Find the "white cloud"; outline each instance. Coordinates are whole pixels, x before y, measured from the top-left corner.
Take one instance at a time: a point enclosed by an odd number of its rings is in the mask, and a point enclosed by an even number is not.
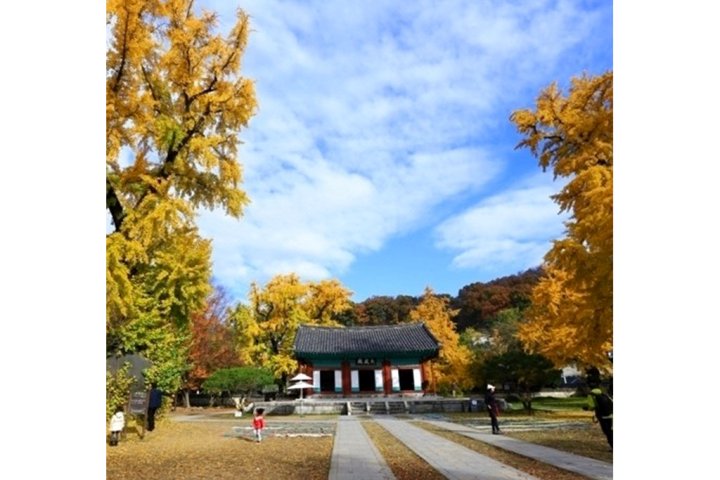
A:
[[[265,182],[248,182],[248,187],[257,186],[257,191],[249,188],[252,201],[239,221],[227,218],[220,212],[203,212],[199,221],[203,233],[214,239],[213,248],[216,260],[214,268],[216,276],[225,283],[265,279],[277,273],[293,271],[308,279],[326,278],[347,269],[355,258],[356,253],[378,250],[387,239],[399,232],[410,230],[425,220],[425,214],[442,201],[472,187],[476,188],[491,178],[498,167],[479,150],[462,149],[441,154],[420,154],[410,157],[406,165],[395,165],[376,170],[371,177],[343,170],[321,158],[310,160],[299,157],[289,157],[290,161],[274,171]]]
[[[560,189],[559,182],[553,183],[548,182],[549,174],[532,178],[528,183],[486,199],[469,209],[445,221],[436,228],[437,245],[441,248],[460,252],[453,258],[453,264],[458,267],[494,270],[501,266],[517,271],[539,265],[544,255],[549,250],[552,240],[562,237],[564,229],[560,221],[569,218],[566,214],[559,215],[557,205],[549,197]]]
[[[512,109],[525,107],[548,81],[557,78],[573,47],[593,36],[597,15],[580,10],[580,3],[570,1],[476,2],[464,1],[436,2],[287,2],[250,0],[241,5],[250,15],[252,29],[242,73],[255,80],[260,108],[241,138],[240,158],[245,174],[244,186],[252,201],[241,221],[225,219],[220,212],[204,212],[199,222],[204,234],[214,239],[215,274],[224,285],[246,284],[289,269],[316,279],[346,272],[359,253],[379,250],[388,239],[424,226],[437,216],[436,209],[465,195],[486,195],[498,175],[511,176],[499,152],[510,152],[517,141],[497,138]],[[539,188],[500,194],[439,227],[441,247],[460,251],[454,262],[459,266],[475,265],[514,251],[517,258],[536,259],[544,253],[547,240],[560,223],[550,202]],[[225,26],[235,17],[228,3],[207,0],[201,3],[220,12]]]

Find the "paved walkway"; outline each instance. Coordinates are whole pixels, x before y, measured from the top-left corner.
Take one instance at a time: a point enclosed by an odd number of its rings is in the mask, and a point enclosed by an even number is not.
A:
[[[580,474],[592,479],[601,480],[611,480],[613,476],[613,468],[612,464],[539,445],[526,442],[502,435],[495,435],[480,432],[472,427],[451,422],[432,420],[423,420],[429,423],[442,428],[495,446],[560,468]]]
[[[387,430],[449,480],[476,480],[480,477],[484,480],[532,480],[537,478],[502,463],[411,424],[407,421],[390,417],[386,418],[373,417],[373,420]]]
[[[449,479],[526,480],[537,479],[526,474],[414,425],[407,420],[384,415],[367,419],[378,423],[441,473]],[[342,416],[337,419],[329,480],[394,480],[395,478],[384,459],[372,442],[356,416]],[[500,435],[485,433],[487,429],[419,416],[417,419],[436,426],[557,467],[597,480],[612,480],[613,464],[584,457]],[[316,422],[308,428],[304,422],[288,421],[288,430],[292,426],[293,431],[299,428],[328,432],[332,431],[332,421]],[[207,421],[207,415],[176,416],[177,421]],[[217,416],[217,421],[230,421]]]
[[[356,416],[338,417],[329,476],[329,480],[394,480],[395,477],[382,456],[374,445]]]
[[[467,480],[481,478],[485,480],[538,480],[532,476],[414,425],[406,420],[388,416],[374,416],[372,420],[379,424],[449,480]],[[394,479],[392,472],[368,436],[357,417],[338,417],[329,480],[355,480]],[[470,426],[445,421],[424,419],[427,423],[557,467],[597,480],[612,480],[612,464],[503,436],[484,433]]]

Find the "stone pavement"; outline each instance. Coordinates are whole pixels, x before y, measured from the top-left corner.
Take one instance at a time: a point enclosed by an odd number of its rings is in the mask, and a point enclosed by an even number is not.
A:
[[[382,456],[374,445],[357,418],[352,416],[338,418],[329,475],[329,480],[394,480],[395,477]]]
[[[448,430],[492,445],[563,469],[577,473],[592,479],[601,480],[611,480],[613,476],[613,468],[612,464],[539,445],[519,440],[502,435],[495,435],[480,432],[472,427],[450,422],[433,420],[423,420],[428,423]]]
[[[427,462],[440,473],[450,480],[531,480],[538,480],[534,477],[458,444],[413,425],[407,421],[390,417],[385,418],[373,417],[374,420]]]
[[[384,428],[448,479],[457,480],[481,479],[486,480],[538,480],[532,476],[411,424],[408,420],[382,415],[371,419]],[[393,474],[365,431],[358,417],[338,417],[329,480],[395,479]],[[612,464],[503,436],[484,433],[473,427],[441,420],[421,419],[427,423],[554,466],[597,480],[612,480]]]

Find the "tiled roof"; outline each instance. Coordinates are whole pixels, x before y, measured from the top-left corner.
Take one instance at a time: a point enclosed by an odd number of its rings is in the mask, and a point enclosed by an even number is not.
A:
[[[438,343],[423,323],[410,323],[406,324],[359,327],[329,327],[309,325],[301,325],[298,329],[294,344],[294,348],[296,356],[311,355],[348,354],[365,354],[374,353],[379,354],[436,353],[439,347]]]

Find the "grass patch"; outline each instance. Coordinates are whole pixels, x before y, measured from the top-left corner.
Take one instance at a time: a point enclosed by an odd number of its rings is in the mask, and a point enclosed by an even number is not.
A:
[[[587,405],[588,403],[587,397],[569,397],[565,398],[547,397],[538,397],[533,399],[532,406],[539,409],[570,410],[578,410],[582,411],[582,407]]]
[[[499,418],[500,422],[505,417],[511,418],[515,420],[525,420],[529,421],[538,420],[573,420],[586,419],[589,423],[593,415],[591,411],[584,411],[581,409],[560,409],[554,410],[535,409],[530,413],[523,409],[506,410],[501,412]],[[468,420],[487,420],[489,426],[489,418],[487,414],[483,412],[458,413],[444,413],[443,416],[457,421]]]

